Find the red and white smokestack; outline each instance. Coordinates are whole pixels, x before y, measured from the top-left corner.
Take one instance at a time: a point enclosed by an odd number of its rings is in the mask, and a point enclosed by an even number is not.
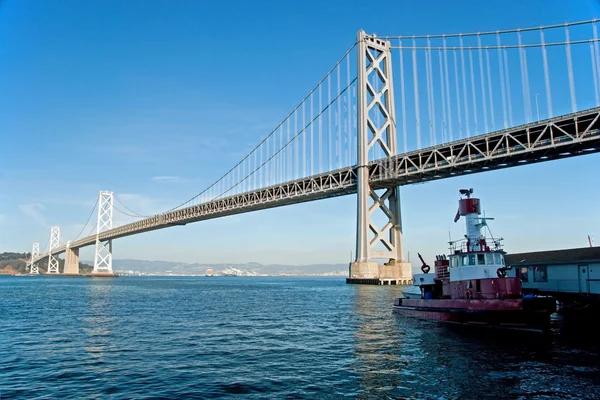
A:
[[[479,216],[481,212],[480,199],[469,197],[473,193],[472,189],[468,190],[463,189],[459,192],[467,197],[459,200],[459,204],[458,215],[465,217],[466,229],[466,235],[468,246],[468,251],[473,251],[484,250],[480,248],[480,237],[482,236],[480,231],[481,227],[481,223]]]

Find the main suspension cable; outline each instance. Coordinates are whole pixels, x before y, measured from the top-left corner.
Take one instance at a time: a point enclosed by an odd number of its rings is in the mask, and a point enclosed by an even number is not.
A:
[[[211,201],[216,200],[236,187],[251,176],[261,168],[265,165],[288,146],[312,124],[330,107],[356,82],[358,78],[354,78],[345,88],[340,91],[340,93],[327,104],[319,114],[318,114],[311,120],[294,136],[284,145],[268,159],[232,186],[225,191],[215,197]]]
[[[167,213],[182,207],[187,204],[188,204],[205,193],[226,177],[230,173],[243,163],[246,160],[264,143],[277,132],[280,127],[301,107],[320,86],[346,58],[357,45],[356,41],[344,54],[338,61],[325,75],[315,86],[281,122],[259,143],[241,160],[208,187],[188,200],[162,213]]]
[[[117,196],[114,196],[114,199],[124,208],[128,211],[134,215],[129,215],[125,213],[124,213],[120,210],[116,209],[123,214],[130,216],[142,218],[147,218],[150,216],[143,215],[132,210],[128,207],[121,201],[119,199]],[[115,209],[114,205],[113,203],[113,206]]]
[[[99,198],[97,198],[94,206],[85,224],[82,228],[78,235],[73,239],[73,241],[77,240],[81,235],[86,228],[98,204]]]

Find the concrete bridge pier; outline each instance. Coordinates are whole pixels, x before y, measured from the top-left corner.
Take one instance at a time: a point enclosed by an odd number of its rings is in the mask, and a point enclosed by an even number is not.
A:
[[[65,255],[64,269],[63,274],[66,275],[80,275],[79,266],[79,248],[70,248],[68,243],[66,248]]]

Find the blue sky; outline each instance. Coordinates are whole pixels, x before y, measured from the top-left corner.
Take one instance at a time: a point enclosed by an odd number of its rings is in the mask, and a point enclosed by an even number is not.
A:
[[[99,190],[112,190],[131,208],[142,214],[164,211],[195,194],[229,168],[276,126],[354,41],[359,28],[382,35],[408,35],[482,31],[542,25],[600,17],[600,3],[591,0],[469,1],[380,1],[365,7],[365,1],[240,2],[144,1],[0,1],[0,188],[0,251],[29,251],[34,240],[46,244],[50,225],[60,225],[65,239],[76,237],[94,205]],[[497,219],[490,223],[493,234],[503,236],[509,252],[585,246],[588,233],[600,240],[597,174],[600,156],[589,156],[446,180],[403,188],[402,193],[405,246],[414,263],[416,251],[429,256],[446,251],[448,231],[459,237],[463,225],[452,223],[459,187],[474,187],[487,213]],[[120,239],[113,244],[114,257],[189,262],[346,263],[354,250],[356,199],[351,196],[218,219]],[[91,249],[85,249],[81,257],[91,259]]]

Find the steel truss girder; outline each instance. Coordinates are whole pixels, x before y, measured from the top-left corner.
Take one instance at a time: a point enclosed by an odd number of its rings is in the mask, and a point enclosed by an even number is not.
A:
[[[460,175],[582,155],[600,151],[600,108],[588,110],[539,122],[477,136],[400,155],[386,159],[377,160],[370,166],[370,181],[377,187],[391,187],[445,178]]]
[[[53,250],[59,248],[60,236],[60,227],[54,225],[51,229],[50,239],[49,243],[48,262],[48,267],[47,274],[59,274],[59,265],[58,256],[53,253]]]
[[[510,129],[490,133],[369,162],[368,167],[369,182],[372,189],[384,189],[461,175],[600,152],[600,107]],[[71,243],[71,248],[79,248],[95,244],[96,238],[105,241],[149,231],[236,214],[356,193],[358,177],[356,166],[316,175],[216,200],[158,215],[108,230],[97,235],[92,235]],[[53,255],[65,252],[65,245],[52,250]],[[48,251],[34,261],[48,256]]]
[[[112,230],[113,210],[113,192],[102,191],[99,193],[97,227],[96,238],[96,246],[93,272],[112,272],[112,239],[108,239],[104,240],[100,238],[100,233]],[[74,244],[71,244],[71,247],[79,247]]]

